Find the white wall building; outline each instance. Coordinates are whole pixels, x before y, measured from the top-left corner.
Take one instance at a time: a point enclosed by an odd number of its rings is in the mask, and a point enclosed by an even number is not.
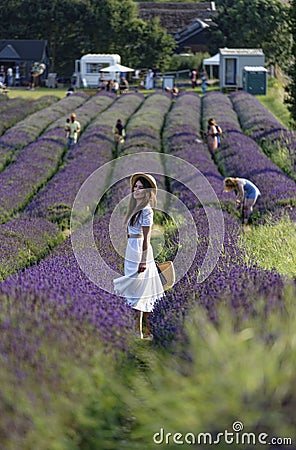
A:
[[[262,49],[246,49],[240,48],[236,49],[224,48],[219,50],[220,60],[219,67],[220,89],[227,88],[243,88],[243,71],[244,67],[259,66],[264,68],[265,60],[265,56]]]

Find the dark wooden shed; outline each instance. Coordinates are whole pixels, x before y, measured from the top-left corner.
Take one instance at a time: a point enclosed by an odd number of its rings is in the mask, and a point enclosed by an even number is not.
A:
[[[13,68],[14,80],[15,85],[17,72],[19,71],[19,82],[22,86],[29,80],[31,67],[36,62],[43,63],[47,66],[45,72],[42,74],[41,79],[47,78],[49,63],[49,53],[47,40],[10,40],[6,39],[4,40],[0,40],[0,67],[2,66],[6,74],[9,67]]]

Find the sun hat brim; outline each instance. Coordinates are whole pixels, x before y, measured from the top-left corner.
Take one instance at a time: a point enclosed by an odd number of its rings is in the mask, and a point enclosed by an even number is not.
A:
[[[142,178],[140,177],[147,179],[151,185],[152,188],[157,189],[157,184],[155,179],[152,175],[144,173],[139,172],[132,175],[130,179],[130,185],[132,188],[137,180],[137,179]]]

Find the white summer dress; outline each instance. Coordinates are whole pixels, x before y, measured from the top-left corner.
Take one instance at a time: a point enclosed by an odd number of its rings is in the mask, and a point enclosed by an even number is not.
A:
[[[146,270],[138,274],[138,266],[141,260],[142,255],[143,237],[137,238],[128,238],[125,256],[124,271],[125,275],[114,280],[114,288],[116,293],[126,298],[127,305],[137,310],[145,312],[152,312],[155,302],[164,296],[164,292],[154,259],[152,246],[149,244],[146,263]],[[152,226],[153,222],[153,211],[150,205],[147,205],[142,211],[136,223],[132,226],[128,223],[128,235],[142,234],[142,226]]]

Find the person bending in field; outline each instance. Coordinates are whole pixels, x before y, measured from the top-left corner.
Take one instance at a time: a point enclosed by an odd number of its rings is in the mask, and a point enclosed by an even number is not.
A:
[[[249,180],[242,178],[236,178],[228,177],[224,179],[224,191],[227,192],[231,191],[235,191],[237,195],[236,201],[238,208],[242,207],[242,218],[243,224],[249,224],[250,215],[252,214],[254,206],[258,199],[261,194],[257,186]]]

